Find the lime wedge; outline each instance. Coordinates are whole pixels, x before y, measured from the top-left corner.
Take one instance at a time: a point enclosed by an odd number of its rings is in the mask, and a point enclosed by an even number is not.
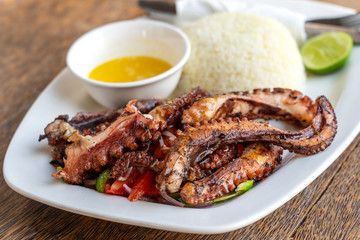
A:
[[[340,68],[344,65],[350,54],[351,50],[353,46],[353,42],[351,36],[346,33],[342,32],[331,32],[318,35],[306,41],[301,48],[301,53],[305,67],[310,71],[319,74],[323,74],[332,72]]]

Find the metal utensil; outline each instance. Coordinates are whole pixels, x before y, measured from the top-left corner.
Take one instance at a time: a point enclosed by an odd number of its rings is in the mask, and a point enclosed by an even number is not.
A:
[[[157,11],[169,13],[174,14],[176,14],[176,7],[175,0],[171,1],[161,0],[138,0],[138,5],[140,6],[148,11]]]
[[[358,29],[352,28],[343,27],[335,25],[324,24],[320,23],[306,22],[305,25],[305,31],[307,35],[308,38],[325,32],[339,31],[348,33],[352,38],[355,44],[359,44],[360,42],[360,33]]]
[[[347,15],[342,17],[332,18],[312,19],[307,21],[307,23],[313,23],[324,24],[333,25],[350,28],[355,28],[359,30],[360,26],[360,13],[356,13],[356,14]]]
[[[337,18],[318,19],[314,19],[310,20],[305,23],[305,31],[308,37],[311,37],[318,34],[326,32],[335,31],[340,31],[348,33],[352,37],[355,44],[360,43],[360,34],[359,29],[355,28],[360,26],[360,13],[356,13],[358,14],[348,15],[343,17]],[[145,9],[150,12],[154,11],[167,13],[172,14],[176,14],[176,8],[175,1],[155,0],[138,0],[138,4]]]

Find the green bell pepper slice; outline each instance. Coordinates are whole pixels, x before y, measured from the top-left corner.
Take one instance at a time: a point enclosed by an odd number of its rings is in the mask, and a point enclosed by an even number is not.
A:
[[[105,186],[107,181],[110,176],[110,168],[108,168],[106,169],[100,173],[101,174],[97,177],[96,182],[96,190],[101,193],[104,193],[105,189]]]

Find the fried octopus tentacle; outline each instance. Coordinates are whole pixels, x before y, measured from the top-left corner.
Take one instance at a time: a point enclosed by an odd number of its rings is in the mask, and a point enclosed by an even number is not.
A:
[[[245,147],[244,153],[239,158],[235,159],[224,166],[211,175],[203,179],[192,182],[187,182],[182,188],[180,193],[183,200],[188,203],[193,204],[199,204],[213,200],[235,189],[237,185],[247,180],[253,180],[258,181],[270,174],[275,167],[279,164],[281,160],[282,148],[271,144],[260,142],[251,143]]]
[[[188,93],[180,97],[173,100],[167,104],[161,105],[160,105],[148,113],[157,119],[164,120],[166,121],[168,125],[172,125],[180,121],[183,111],[184,110],[193,104],[193,103],[206,96],[208,96],[207,92],[199,88],[194,88]]]
[[[112,177],[116,178],[121,176],[127,169],[134,166],[141,167],[145,167],[150,168],[158,173],[161,169],[161,165],[162,166],[161,162],[155,157],[148,154],[147,152],[143,151],[133,151],[131,152],[127,152],[120,156],[120,158],[116,160],[116,164],[112,167],[111,172]]]
[[[153,140],[157,141],[161,136],[161,132],[166,126],[166,122],[154,119],[150,116],[146,116],[141,114],[134,105],[136,100],[129,102],[121,116],[120,116],[108,127],[94,136],[84,136],[77,130],[67,137],[67,141],[71,143],[65,150],[66,158],[64,162],[65,167],[52,175],[57,178],[63,178],[65,182],[78,184],[83,182],[83,180],[91,174],[99,172],[107,165],[113,165],[115,159],[122,155],[125,149],[136,150],[139,143]],[[63,122],[65,125],[69,123]]]
[[[184,111],[182,119],[182,123],[187,124],[193,124],[200,121],[227,117],[232,117],[236,116],[245,117],[249,119],[254,119],[258,118],[284,120],[305,127],[310,124],[316,112],[316,107],[314,103],[309,97],[304,95],[298,91],[294,91],[289,89],[274,88],[273,90],[267,89],[255,89],[252,93],[246,92],[237,92],[224,94],[212,97],[208,97],[194,103],[189,109]]]
[[[203,156],[207,154],[211,154],[218,146],[231,143],[255,141],[264,141],[275,144],[294,152],[305,155],[311,155],[321,151],[331,144],[337,130],[337,124],[335,114],[329,101],[323,95],[316,99],[317,113],[308,127],[299,131],[284,131],[273,127],[267,124],[258,123],[254,121],[241,121],[240,118],[212,120],[208,122],[197,123],[195,127],[188,127],[184,133],[179,135],[174,144],[170,149],[170,153],[165,157],[166,168],[158,175],[157,180],[160,190],[172,193],[179,191],[181,185],[187,176],[189,168],[199,161],[199,156]]]

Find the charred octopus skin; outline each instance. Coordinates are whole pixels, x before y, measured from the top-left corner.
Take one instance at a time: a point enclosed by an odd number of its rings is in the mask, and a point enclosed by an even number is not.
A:
[[[181,198],[186,202],[192,204],[199,204],[213,200],[235,189],[237,185],[247,180],[253,180],[258,181],[270,174],[275,167],[279,164],[281,160],[282,148],[274,145],[262,142],[254,142],[249,144],[245,147],[244,151],[240,157],[235,159],[223,166],[214,173],[207,177],[193,182],[188,182],[181,188]]]
[[[199,179],[201,179],[211,174],[213,170],[219,168],[234,159],[238,153],[237,146],[236,144],[231,144],[227,145],[223,145],[213,153],[197,164],[194,164],[196,165],[190,167],[187,179],[189,181],[193,181]]]
[[[78,112],[70,121],[68,115],[60,115],[44,129],[45,134],[39,136],[39,141],[47,138],[49,146],[53,147],[53,160],[50,162],[55,166],[65,167],[64,166],[63,158],[65,157],[65,148],[71,143],[67,141],[67,137],[78,129],[82,135],[95,135],[106,128],[122,114],[126,108],[122,108],[115,110],[107,110],[100,112]],[[159,105],[167,103],[165,99],[148,99],[136,101],[135,106],[141,114],[146,114]]]
[[[324,150],[332,142],[337,130],[337,124],[335,114],[333,108],[325,96],[319,96],[316,101],[317,111],[309,126],[302,130],[293,132],[280,130],[269,125],[265,124],[238,118],[228,119],[222,119],[199,122],[192,127],[188,127],[184,133],[178,136],[176,140],[165,160],[166,165],[161,173],[157,176],[157,180],[160,190],[164,192],[174,193],[179,191],[182,184],[186,178],[190,167],[194,165],[206,155],[212,153],[215,149],[221,145],[239,142],[244,142],[263,141],[277,145],[296,153],[304,155],[312,155]]]
[[[115,165],[112,167],[111,172],[112,177],[117,178],[119,177],[131,167],[145,167],[150,168],[158,173],[162,167],[162,162],[161,162],[155,157],[148,154],[147,152],[143,151],[130,151],[132,152],[127,152],[120,156],[116,161]]]
[[[256,89],[251,92],[237,92],[208,97],[196,102],[188,109],[184,111],[182,118],[182,123],[190,125],[200,121],[228,117],[245,117],[249,119],[256,119],[260,118],[265,119],[274,119],[287,121],[305,127],[309,125],[316,113],[316,107],[314,103],[309,97],[304,95],[298,91],[287,89],[275,88],[272,90],[268,89]]]
[[[125,108],[121,108],[116,110],[108,110],[97,113],[89,112],[80,112],[75,115],[70,121],[68,121],[71,126],[83,132],[85,130],[98,128],[97,127],[102,124],[109,124],[116,120],[120,115],[124,112]],[[144,114],[148,113],[157,106],[167,103],[165,99],[147,99],[145,100],[140,100],[135,102],[135,106],[140,113]]]
[[[209,95],[209,93],[199,88],[194,88],[188,93],[180,97],[173,100],[166,104],[161,105],[155,108],[151,111],[148,113],[152,116],[157,119],[166,121],[168,125],[172,125],[177,123],[180,122],[182,115],[184,110],[191,106],[192,104],[201,99],[204,97]]]
[[[94,136],[83,136],[78,130],[72,129],[70,125],[66,122],[54,122],[59,129],[64,128],[64,137],[69,144],[65,150],[64,168],[54,173],[53,176],[57,178],[63,178],[65,182],[79,184],[92,173],[100,172],[106,165],[114,165],[115,159],[122,155],[125,149],[132,151],[137,149],[140,142],[158,141],[161,135],[160,131],[164,129],[167,124],[163,121],[154,119],[150,116],[146,116],[141,114],[134,105],[136,100],[129,102],[124,111],[111,125]],[[51,123],[48,127],[50,129]]]

